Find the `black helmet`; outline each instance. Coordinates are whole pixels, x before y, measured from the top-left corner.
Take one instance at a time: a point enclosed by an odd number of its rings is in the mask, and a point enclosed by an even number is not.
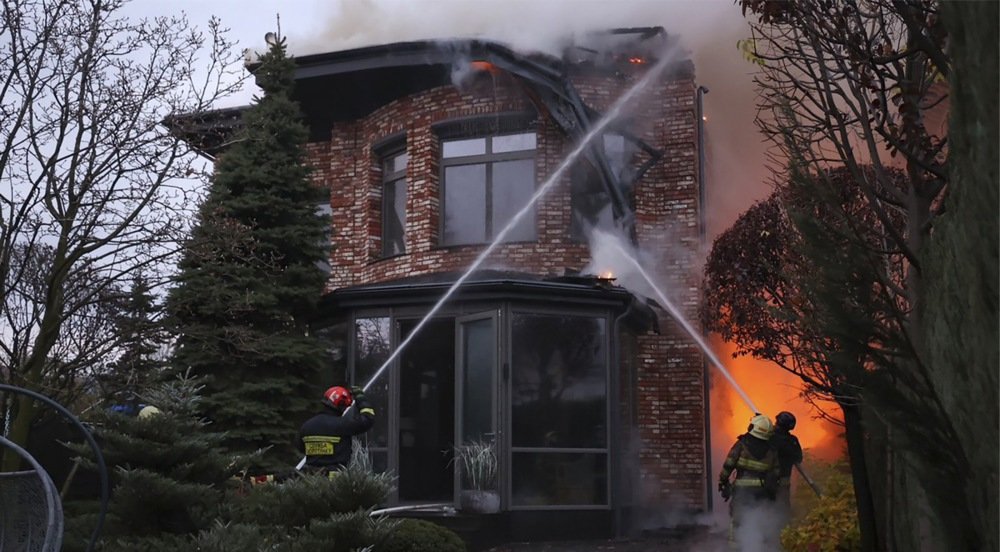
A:
[[[782,411],[777,414],[775,420],[777,427],[789,431],[794,430],[796,423],[796,419],[794,415],[786,411]]]

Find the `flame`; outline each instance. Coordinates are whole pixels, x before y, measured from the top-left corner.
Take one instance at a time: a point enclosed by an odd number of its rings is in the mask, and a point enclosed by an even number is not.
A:
[[[798,420],[793,434],[797,436],[803,448],[815,457],[829,460],[843,456],[844,446],[841,428],[825,420],[813,419],[814,407],[801,397],[802,381],[796,376],[789,373],[773,363],[746,356],[733,359],[732,354],[737,347],[715,336],[711,341],[714,350],[739,385],[759,409],[773,420],[777,413],[784,410],[793,413]],[[711,397],[713,446],[717,454],[725,454],[738,435],[746,432],[749,420],[753,413],[728,381],[713,374]],[[824,411],[835,416],[839,415],[840,409],[833,403],[820,403]]]
[[[602,279],[611,280],[615,278],[614,272],[610,270],[607,270],[600,272],[599,277]]]
[[[634,57],[629,57],[628,61],[633,64],[645,64],[646,60],[645,59],[641,57],[633,56]]]
[[[483,71],[488,72],[495,75],[499,72],[499,68],[495,65],[490,62],[482,60],[476,60],[470,62],[470,67],[474,70],[479,71]]]

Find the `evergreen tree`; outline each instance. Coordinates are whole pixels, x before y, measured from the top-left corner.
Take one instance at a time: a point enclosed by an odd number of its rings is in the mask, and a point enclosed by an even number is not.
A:
[[[135,275],[128,295],[122,298],[120,311],[115,318],[115,327],[118,334],[121,350],[119,355],[107,365],[107,370],[98,378],[104,398],[114,404],[127,406],[131,410],[137,410],[139,402],[138,393],[160,378],[166,363],[161,352],[168,339],[161,319],[162,308],[155,302],[148,279],[142,273]]]
[[[225,488],[240,467],[240,459],[227,454],[222,447],[224,437],[197,415],[200,389],[191,378],[179,378],[142,393],[143,402],[156,407],[137,416],[108,409],[96,412],[90,417],[111,475],[112,491],[107,520],[101,537],[102,551],[163,551],[186,549],[182,544],[202,530],[208,529],[217,517],[225,496]],[[69,551],[83,549],[96,518],[96,503],[69,504],[65,549]],[[83,444],[71,446],[85,458],[90,459],[90,450]],[[84,465],[93,470],[94,463],[88,459]]]
[[[179,267],[179,280],[167,302],[179,338],[172,362],[178,371],[190,370],[205,383],[203,413],[228,435],[226,447],[240,453],[273,446],[264,456],[266,469],[285,467],[295,459],[294,440],[299,423],[307,417],[319,392],[314,386],[325,350],[317,338],[309,335],[307,325],[322,291],[325,275],[320,266],[326,258],[324,236],[326,217],[317,214],[317,207],[326,197],[322,190],[310,182],[304,161],[307,130],[291,97],[294,65],[281,39],[262,56],[254,77],[264,92],[244,114],[242,132],[217,163],[212,184]]]

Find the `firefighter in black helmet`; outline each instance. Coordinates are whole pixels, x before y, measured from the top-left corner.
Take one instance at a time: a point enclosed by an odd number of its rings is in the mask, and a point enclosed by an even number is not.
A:
[[[356,387],[349,390],[341,386],[328,388],[323,397],[324,410],[303,423],[299,432],[298,446],[300,451],[304,452],[306,459],[304,471],[317,473],[332,474],[349,463],[352,453],[352,437],[364,433],[374,425],[375,411],[372,405],[368,402],[362,389]],[[353,409],[345,414],[346,410],[353,405]]]
[[[739,437],[728,453],[719,476],[719,490],[723,498],[730,501],[730,543],[756,550],[768,550],[775,549],[777,537],[771,524],[766,523],[776,495],[779,471],[777,455],[769,441],[773,432],[773,424],[767,416],[758,413],[753,416],[747,432]]]
[[[779,473],[780,477],[776,501],[782,527],[787,524],[791,517],[790,486],[792,468],[803,461],[803,452],[797,437],[790,432],[796,427],[796,417],[786,410],[778,413],[775,419],[775,430],[771,439],[771,443],[777,454],[779,465]]]

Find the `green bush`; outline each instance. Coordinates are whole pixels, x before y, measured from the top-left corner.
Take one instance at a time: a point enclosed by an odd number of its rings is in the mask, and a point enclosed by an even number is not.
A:
[[[381,552],[466,552],[467,548],[463,540],[451,530],[436,524],[424,520],[407,518],[402,521],[382,547],[377,548]]]
[[[294,552],[354,552],[370,548],[381,552],[384,544],[397,528],[400,521],[386,517],[372,517],[369,510],[359,510],[354,512],[335,514],[324,520],[315,520],[301,532],[301,536],[295,543]]]
[[[803,492],[796,496],[796,505],[801,513],[781,534],[781,542],[785,552],[851,552],[860,551],[860,533],[857,521],[856,505],[852,482],[847,466],[843,461],[832,464],[810,464],[810,470],[815,472],[816,478],[823,490],[823,496],[817,499],[809,489],[799,488]]]
[[[372,509],[385,501],[393,489],[394,477],[389,474],[374,473],[366,462],[356,455],[355,459],[330,479],[323,475],[303,474],[280,484],[270,484],[257,486],[244,493],[234,493],[226,503],[224,518],[229,522],[258,524],[268,526],[304,527],[314,520],[325,519],[336,514]]]

